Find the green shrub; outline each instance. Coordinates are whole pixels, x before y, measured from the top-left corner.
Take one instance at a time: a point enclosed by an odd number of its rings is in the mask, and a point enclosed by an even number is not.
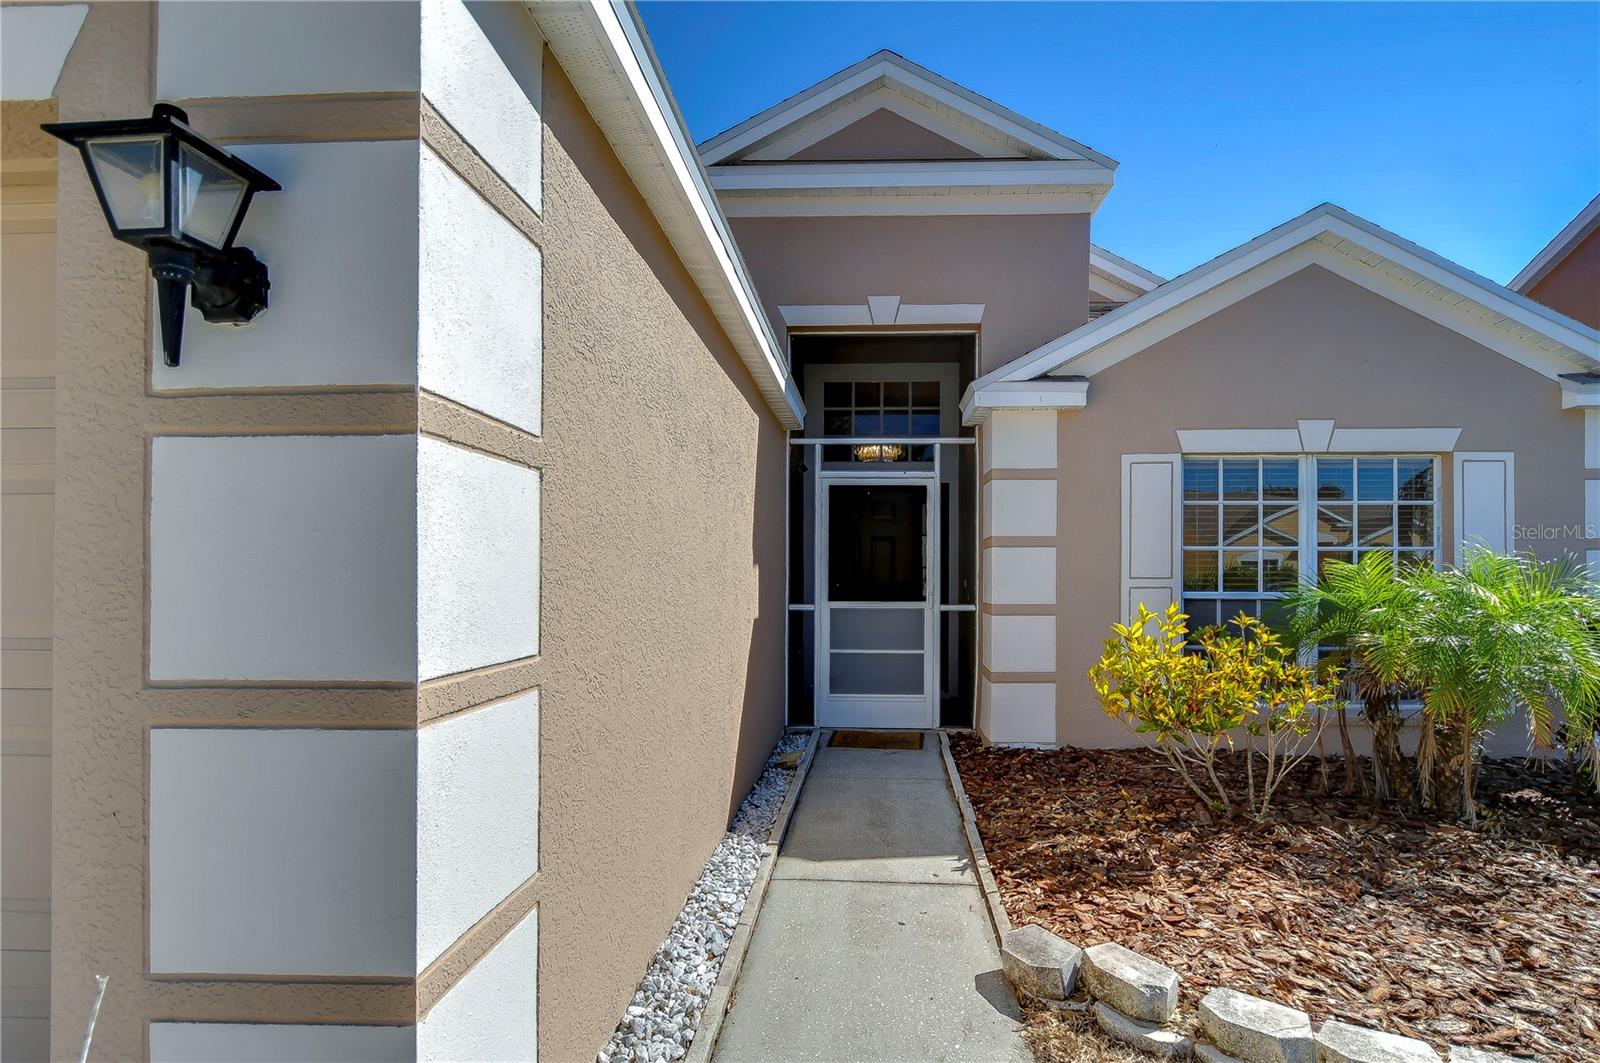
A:
[[[1294,653],[1256,619],[1242,614],[1226,628],[1203,628],[1192,648],[1186,617],[1174,603],[1159,617],[1141,605],[1133,623],[1114,625],[1103,654],[1088,676],[1105,712],[1150,738],[1188,785],[1204,802],[1231,816],[1241,810],[1258,819],[1268,816],[1274,796],[1291,768],[1314,752],[1324,719],[1321,709],[1332,701],[1335,692],[1295,659]],[[1246,764],[1245,794],[1236,796],[1219,771],[1219,756],[1242,745]]]

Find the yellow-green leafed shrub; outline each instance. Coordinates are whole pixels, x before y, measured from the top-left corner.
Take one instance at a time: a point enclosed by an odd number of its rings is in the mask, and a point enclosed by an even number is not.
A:
[[[1133,623],[1115,625],[1089,678],[1106,713],[1150,738],[1201,800],[1231,816],[1241,807],[1219,768],[1218,756],[1240,745],[1246,753],[1243,810],[1257,819],[1267,816],[1272,800],[1288,771],[1315,750],[1327,709],[1333,707],[1335,689],[1318,681],[1315,671],[1298,663],[1293,652],[1256,619],[1242,614],[1227,627],[1200,630],[1192,647],[1186,617],[1175,604],[1158,616],[1141,605]]]

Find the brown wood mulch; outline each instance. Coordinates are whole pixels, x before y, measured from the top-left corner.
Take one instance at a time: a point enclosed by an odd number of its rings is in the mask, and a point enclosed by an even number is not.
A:
[[[1040,923],[1082,946],[1114,940],[1179,970],[1187,1012],[1210,987],[1226,986],[1307,1009],[1316,1023],[1334,1017],[1421,1038],[1437,1046],[1467,1044],[1556,1063],[1600,1060],[1600,800],[1573,785],[1567,767],[1531,768],[1518,761],[1486,762],[1481,775],[1482,824],[1476,829],[1320,792],[1314,764],[1304,765],[1288,783],[1272,821],[1258,824],[1213,818],[1157,754],[1147,751],[993,749],[963,735],[951,743],[1005,905],[1014,924]],[[1342,778],[1335,762],[1330,779],[1336,789]]]

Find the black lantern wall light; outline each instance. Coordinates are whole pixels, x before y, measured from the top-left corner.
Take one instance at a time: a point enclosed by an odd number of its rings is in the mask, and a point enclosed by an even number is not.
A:
[[[282,190],[275,180],[193,131],[180,107],[157,103],[149,118],[46,124],[41,129],[78,148],[114,237],[146,252],[155,282],[165,365],[179,365],[186,296],[207,322],[244,324],[268,307],[268,268],[247,248],[232,245],[252,199],[257,193]]]

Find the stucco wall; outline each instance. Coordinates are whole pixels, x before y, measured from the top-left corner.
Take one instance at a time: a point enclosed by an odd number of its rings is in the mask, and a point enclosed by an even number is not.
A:
[[[616,1022],[729,817],[782,728],[784,434],[567,79],[547,56],[545,88],[545,426],[543,490],[540,970],[540,1051],[547,1060],[592,1058]]]
[[[1586,237],[1553,269],[1526,293],[1530,297],[1560,312],[1596,328],[1600,328],[1600,227]]]
[[[980,335],[980,373],[987,372],[1082,324],[1087,319],[1089,219],[1087,213],[1019,216],[967,216],[736,218],[729,220],[770,318],[781,333],[783,322],[778,305],[863,305],[868,295],[898,295],[909,304],[985,303]]]
[[[1121,454],[1178,452],[1178,428],[1283,428],[1304,419],[1335,419],[1340,427],[1461,426],[1457,450],[1516,452],[1516,524],[1580,528],[1584,520],[1583,414],[1561,410],[1557,383],[1313,265],[1092,377],[1087,408],[1060,415],[1061,451],[1059,486],[1057,741],[1078,746],[1132,745],[1130,732],[1103,715],[1085,678],[1112,623],[1119,619]],[[1569,535],[1517,542],[1547,556],[1595,545]],[[1443,460],[1443,543],[1452,542],[1451,462]]]

